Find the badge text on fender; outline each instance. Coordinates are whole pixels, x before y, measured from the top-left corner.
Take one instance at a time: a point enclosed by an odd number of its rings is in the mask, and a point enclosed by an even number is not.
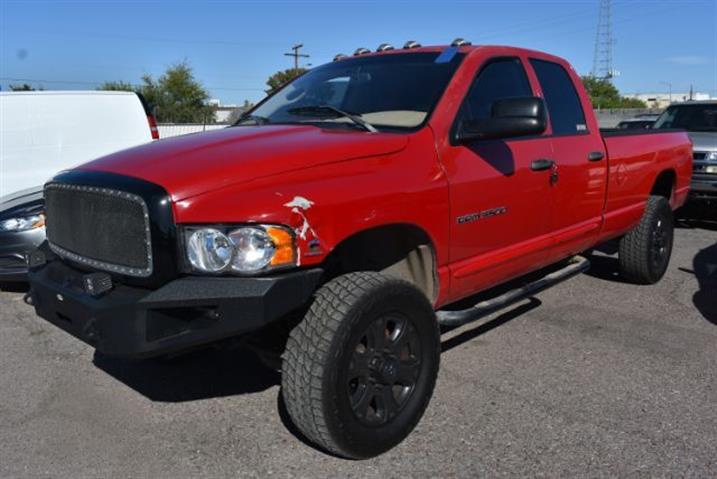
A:
[[[502,206],[482,211],[459,216],[457,218],[457,223],[462,224],[474,222],[483,219],[505,214],[507,213],[507,207]]]

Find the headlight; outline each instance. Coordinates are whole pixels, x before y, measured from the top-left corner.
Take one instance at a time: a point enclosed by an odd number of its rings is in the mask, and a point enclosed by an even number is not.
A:
[[[224,270],[230,263],[232,259],[234,248],[229,238],[220,231],[215,229],[208,228],[194,231],[188,239],[187,245],[188,249],[188,258],[192,266],[197,270],[211,272],[216,272]]]
[[[23,217],[13,218],[2,220],[0,222],[0,232],[10,231],[11,232],[19,232],[44,227],[45,225],[45,218],[44,214],[39,214]]]
[[[254,225],[238,228],[229,228],[193,227],[185,229],[185,239],[187,259],[194,270],[200,272],[250,274],[281,267],[294,266],[296,262],[296,256],[293,232],[287,228],[269,225]]]
[[[717,151],[714,151],[706,153],[705,160],[710,161],[717,161]]]

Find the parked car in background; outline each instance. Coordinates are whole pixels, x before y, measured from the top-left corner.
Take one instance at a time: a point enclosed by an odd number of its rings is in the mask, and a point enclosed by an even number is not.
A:
[[[717,201],[717,101],[700,101],[675,104],[668,107],[655,123],[654,128],[659,129],[686,129],[693,143],[693,172],[691,194],[691,199]]]
[[[654,125],[655,121],[654,119],[634,118],[620,121],[617,126],[618,129],[649,129]]]
[[[26,274],[25,257],[27,252],[37,247],[44,239],[44,217],[42,188],[45,182],[58,172],[107,154],[145,143],[158,138],[157,125],[147,105],[141,97],[132,92],[76,91],[34,91],[30,92],[0,92],[0,281],[24,280]]]

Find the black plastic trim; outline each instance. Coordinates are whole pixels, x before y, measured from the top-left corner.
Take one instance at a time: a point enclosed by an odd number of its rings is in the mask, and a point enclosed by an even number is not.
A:
[[[680,129],[637,129],[633,130],[627,129],[607,128],[603,129],[601,127],[600,132],[603,137],[637,136],[640,135],[648,135],[664,133],[675,133],[686,132],[686,130]]]
[[[601,151],[594,151],[589,153],[587,159],[591,162],[595,162],[603,160],[605,157],[605,153]]]

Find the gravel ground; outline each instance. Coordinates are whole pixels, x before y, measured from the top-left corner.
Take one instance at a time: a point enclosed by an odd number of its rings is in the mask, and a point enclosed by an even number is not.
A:
[[[652,287],[623,284],[614,276],[615,258],[596,252],[591,273],[566,282],[504,313],[445,334],[441,369],[435,395],[421,423],[408,439],[397,448],[373,460],[354,462],[330,457],[310,447],[294,435],[279,404],[278,375],[262,366],[251,353],[240,350],[197,353],[168,363],[119,361],[94,354],[93,350],[36,317],[17,290],[0,293],[0,477],[269,477],[423,477],[548,476],[717,477],[717,223],[702,222],[683,224],[676,234],[676,249],[666,279]]]

